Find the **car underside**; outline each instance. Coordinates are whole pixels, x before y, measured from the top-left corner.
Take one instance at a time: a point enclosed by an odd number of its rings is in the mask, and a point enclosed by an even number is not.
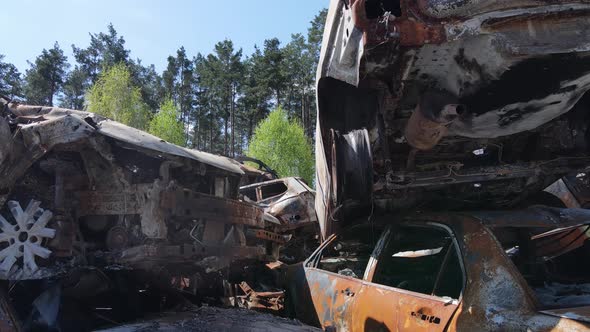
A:
[[[588,112],[590,97],[586,93],[590,87],[590,4],[583,1],[407,1],[368,0],[364,1],[331,1],[318,71],[318,118],[316,139],[317,183],[316,207],[324,237],[331,233],[331,220],[350,219],[355,215],[367,216],[376,210],[403,211],[413,208],[428,210],[488,209],[521,207],[533,203],[532,198],[550,184],[567,174],[585,174],[588,163]]]

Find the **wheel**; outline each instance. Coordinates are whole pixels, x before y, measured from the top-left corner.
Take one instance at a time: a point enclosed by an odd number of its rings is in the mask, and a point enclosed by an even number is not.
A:
[[[8,201],[7,205],[11,213],[15,223],[10,223],[7,219],[0,215],[0,227],[2,231],[0,234],[0,242],[5,246],[0,252],[0,278],[5,279],[9,278],[26,279],[32,279],[39,268],[36,262],[36,257],[40,257],[47,260],[52,252],[42,245],[45,239],[55,238],[56,230],[46,227],[53,215],[51,211],[41,209],[39,201],[31,200],[24,211],[19,202],[14,201]]]

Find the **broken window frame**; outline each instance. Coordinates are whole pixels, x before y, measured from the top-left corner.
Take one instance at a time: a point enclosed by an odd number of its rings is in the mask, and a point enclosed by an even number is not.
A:
[[[367,245],[373,248],[368,256],[367,264],[364,266],[362,274],[357,277],[348,276],[319,267],[325,252],[325,250],[335,243],[336,240],[341,238],[343,236],[340,234],[333,234],[329,237],[310,255],[308,259],[304,261],[303,266],[307,268],[313,268],[323,272],[332,274],[336,275],[340,277],[344,277],[353,279],[361,281],[365,281],[365,276],[370,262],[373,257],[375,250],[375,246],[382,242],[383,235],[386,228],[380,229],[376,232],[377,235],[375,245]]]
[[[282,181],[277,181],[277,182],[261,185],[261,186],[257,188],[257,193],[259,193],[260,200],[257,202],[262,203],[270,203],[274,200],[284,195],[289,191],[289,187]],[[283,186],[285,190],[277,194],[272,195],[270,196],[264,197],[264,189],[265,187],[269,187],[279,185],[279,184]]]
[[[372,255],[366,270],[364,280],[374,285],[396,289],[400,289],[407,292],[443,299],[447,297],[459,302],[461,301],[465,288],[467,277],[466,271],[463,260],[463,256],[458,242],[452,229],[445,225],[433,222],[419,223],[407,222],[399,225],[405,227],[440,229],[449,236],[450,240],[443,249],[445,252],[443,260],[438,269],[433,287],[433,289],[430,294],[415,291],[396,287],[379,283],[373,281],[378,267],[379,259],[383,257],[395,231],[394,227],[390,226],[384,230],[383,235],[378,242]],[[435,294],[442,275],[447,271],[451,250],[453,246],[457,255],[462,278],[461,283],[461,290],[458,297],[454,298],[446,296],[440,296]]]
[[[348,277],[370,284],[375,287],[384,287],[401,290],[422,296],[427,296],[443,300],[446,298],[434,294],[439,280],[449,264],[448,256],[440,267],[439,267],[434,288],[431,294],[427,294],[403,289],[377,283],[373,281],[379,259],[384,252],[392,236],[394,227],[390,226],[386,227],[381,233],[377,241],[371,254],[362,278],[358,278]],[[463,254],[460,247],[454,232],[448,225],[428,221],[423,223],[409,222],[400,223],[400,226],[410,227],[431,228],[438,228],[447,233],[450,238],[450,244],[445,255],[449,256],[450,249],[454,246],[458,259],[462,277],[461,284],[462,286],[458,298],[451,298],[454,302],[461,303],[465,289],[467,280],[467,273],[465,267]],[[335,274],[341,277],[347,277],[318,267],[323,253],[336,240],[341,236],[332,233],[314,252],[303,264],[304,267],[316,269],[328,274]]]

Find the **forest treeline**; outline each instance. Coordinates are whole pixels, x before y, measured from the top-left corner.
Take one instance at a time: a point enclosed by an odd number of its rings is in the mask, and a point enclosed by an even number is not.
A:
[[[49,49],[44,49],[29,66],[25,73],[20,73],[15,66],[4,61],[4,55],[0,54],[0,95],[26,103],[95,111],[142,129],[159,132],[175,131],[170,122],[165,120],[166,113],[177,118],[175,129],[183,128],[173,141],[188,147],[233,157],[244,153],[258,123],[267,116],[272,109],[280,107],[287,112],[289,118],[299,121],[309,138],[313,136],[315,121],[315,74],[327,10],[322,10],[311,21],[306,34],[294,33],[286,44],[275,38],[264,40],[262,44],[255,46],[252,54],[246,55],[228,39],[218,42],[211,54],[189,55],[183,46],[167,58],[167,68],[161,73],[157,72],[154,65],[143,65],[141,59],[132,59],[123,38],[110,23],[106,32],[90,33],[90,43],[87,47],[72,46],[74,61],[68,59],[57,42]],[[114,105],[115,110],[105,111]]]

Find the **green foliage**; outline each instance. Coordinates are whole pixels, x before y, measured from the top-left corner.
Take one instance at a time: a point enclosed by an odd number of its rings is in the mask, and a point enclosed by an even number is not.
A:
[[[86,91],[88,87],[86,73],[76,66],[73,70],[69,72],[64,83],[62,90],[62,94],[60,97],[60,106],[62,107],[74,109],[82,109],[84,105],[84,98]]]
[[[235,123],[235,100],[238,92],[243,74],[242,49],[236,51],[232,41],[228,40],[216,43],[214,53],[207,56],[197,67],[202,85],[207,86],[207,98],[210,104],[209,112],[211,117],[222,120],[219,124],[210,123],[214,126],[223,127],[223,149],[221,150],[224,155],[234,156],[235,148],[235,134],[236,130]]]
[[[310,23],[307,33],[293,35],[285,45],[277,38],[268,38],[247,57],[229,38],[218,42],[211,53],[190,55],[183,46],[168,57],[166,69],[160,74],[153,65],[144,66],[140,59],[132,59],[124,39],[110,23],[105,31],[89,34],[89,44],[82,46],[72,45],[75,62],[71,71],[66,58],[57,44],[52,49],[43,51],[27,71],[24,80],[12,64],[4,63],[0,54],[0,94],[19,100],[23,95],[30,104],[52,105],[53,100],[58,100],[61,107],[88,110],[141,129],[156,130],[149,119],[155,115],[154,126],[165,126],[165,113],[169,119],[175,118],[184,130],[182,143],[176,134],[171,139],[165,130],[158,133],[167,140],[194,148],[233,157],[244,154],[253,136],[257,124],[265,118],[273,108],[281,107],[290,119],[296,119],[309,138],[313,137],[315,121],[315,74],[320,50],[323,28],[327,11],[322,9]],[[177,112],[175,116],[161,110],[171,105],[167,98],[172,100]]]
[[[113,66],[108,70],[100,75],[97,81],[89,90],[87,99],[88,101],[88,111],[108,117],[114,120],[131,126],[140,129],[145,129],[148,123],[149,114],[146,106],[142,100],[140,89],[132,84],[130,72],[124,64],[118,64]]]
[[[264,84],[273,91],[277,106],[282,106],[282,93],[287,84],[285,72],[284,50],[280,48],[280,41],[276,38],[272,38],[264,41],[264,46],[263,59],[264,67],[262,68],[264,77]]]
[[[324,28],[328,10],[324,9],[318,13],[310,23],[311,25],[308,29],[308,36],[309,50],[315,59],[315,62],[319,61],[319,58],[323,33]]]
[[[195,85],[196,81],[194,77],[194,62],[188,58],[184,47],[177,50],[177,56],[168,56],[168,65],[166,69],[162,74],[163,90],[167,96],[173,100],[177,106],[180,114],[180,119],[184,125],[188,125],[191,117],[191,112],[195,103],[195,96],[196,92]]]
[[[253,137],[248,148],[247,155],[262,161],[275,170],[281,177],[292,176],[299,176],[311,184],[313,179],[315,169],[312,144],[305,134],[302,126],[296,121],[290,121],[287,116],[287,112],[279,108],[270,113],[267,118],[257,126]]]
[[[252,137],[255,126],[258,122],[267,116],[271,107],[270,102],[271,92],[267,86],[262,68],[264,67],[263,55],[260,49],[255,46],[255,52],[245,62],[245,74],[242,81],[242,90],[243,94],[241,100],[247,122],[247,133],[246,133],[248,140]]]
[[[107,33],[90,34],[90,45],[86,48],[79,48],[72,44],[74,56],[76,60],[80,65],[80,70],[85,72],[91,83],[95,83],[101,72],[106,70],[116,64],[122,63],[129,64],[129,50],[125,49],[125,41],[123,37],[118,36],[117,32],[111,22],[107,27],[108,31]]]
[[[165,95],[162,83],[162,78],[157,72],[154,65],[144,66],[142,65],[139,59],[136,61],[130,61],[129,65],[133,83],[140,88],[143,101],[151,110],[156,110],[162,102]]]
[[[0,94],[8,97],[12,99],[22,97],[22,83],[21,74],[13,64],[3,62],[4,55],[0,54]]]
[[[29,62],[31,68],[26,71],[26,83],[24,92],[27,102],[32,104],[53,106],[53,98],[60,92],[66,77],[66,71],[70,65],[67,62],[67,58],[56,41],[53,48],[48,50],[43,49],[42,54],[37,57],[33,63]]]
[[[185,144],[185,139],[184,128],[182,124],[179,120],[180,114],[176,107],[171,99],[167,99],[161,106],[159,112],[150,120],[148,132],[166,141],[177,145],[184,146]]]

